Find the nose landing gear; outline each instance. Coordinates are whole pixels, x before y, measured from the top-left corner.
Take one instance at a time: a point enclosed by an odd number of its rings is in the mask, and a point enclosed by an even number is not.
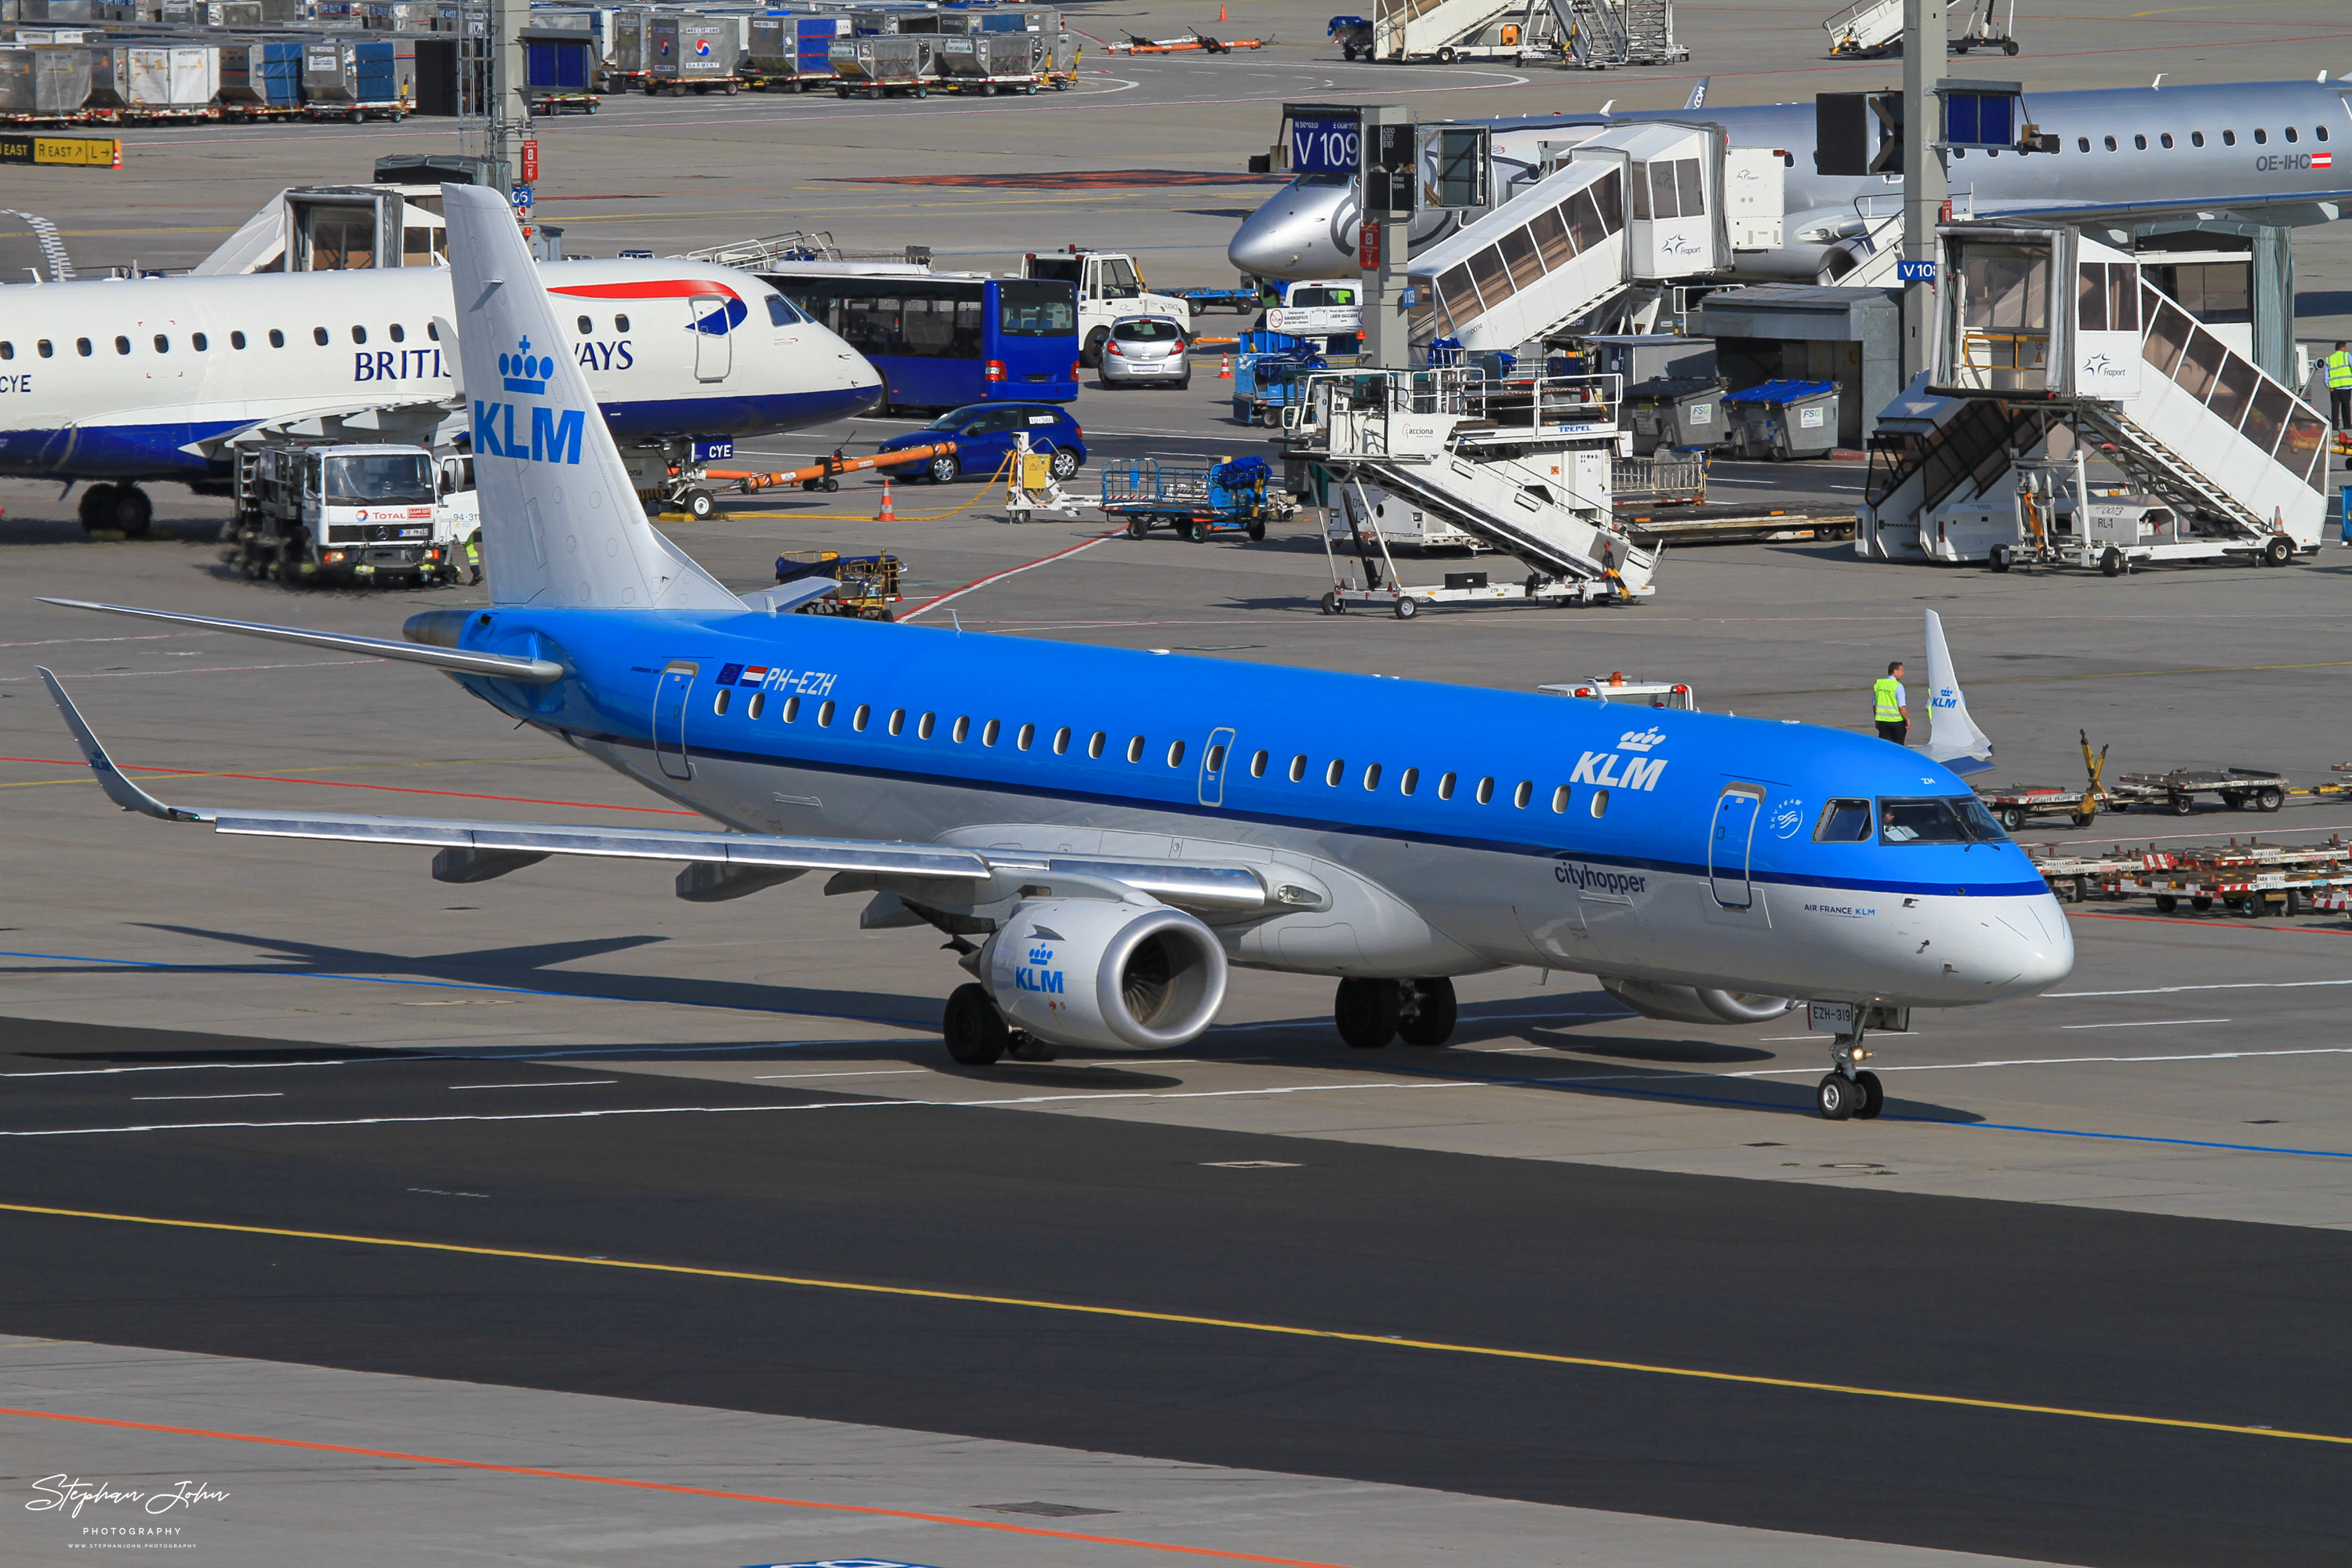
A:
[[[1838,1036],[1832,1048],[1833,1069],[1817,1085],[1816,1102],[1822,1117],[1832,1121],[1877,1119],[1883,1109],[1885,1096],[1878,1075],[1861,1067],[1873,1054],[1863,1046],[1865,1030],[1861,1019],[1864,1009],[1857,1006],[1852,1036]]]

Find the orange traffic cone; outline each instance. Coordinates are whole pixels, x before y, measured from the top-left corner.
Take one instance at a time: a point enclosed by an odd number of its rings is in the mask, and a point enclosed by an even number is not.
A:
[[[1217,379],[1234,379],[1233,359],[1229,354],[1221,358],[1221,366]]]
[[[1226,14],[1226,8],[1224,5],[1221,3],[1220,13],[1218,19],[1219,23],[1225,23],[1228,19]]]
[[[883,493],[879,512],[876,521],[879,522],[894,522],[898,521],[894,513],[889,478],[886,476],[883,480]]]

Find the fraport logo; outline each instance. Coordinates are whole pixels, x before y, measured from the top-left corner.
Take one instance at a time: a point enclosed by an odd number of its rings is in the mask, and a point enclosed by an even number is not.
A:
[[[517,433],[516,405],[506,401],[488,402],[473,400],[472,443],[476,454],[577,466],[581,461],[585,420],[582,410],[552,408],[544,405],[528,405],[530,424],[527,441]],[[533,353],[526,336],[513,353],[501,353],[497,363],[503,387],[507,392],[544,395],[555,362],[551,356]]]

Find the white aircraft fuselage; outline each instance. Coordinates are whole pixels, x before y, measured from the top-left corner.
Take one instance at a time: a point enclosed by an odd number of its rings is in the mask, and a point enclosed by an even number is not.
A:
[[[109,481],[219,479],[228,473],[221,442],[254,426],[455,398],[457,355],[433,324],[463,319],[446,267],[69,282],[0,289],[0,475]],[[548,263],[539,272],[562,310],[562,352],[581,366],[614,437],[624,444],[767,433],[820,424],[860,410],[878,396],[879,378],[862,356],[747,272],[693,262],[610,260]]]

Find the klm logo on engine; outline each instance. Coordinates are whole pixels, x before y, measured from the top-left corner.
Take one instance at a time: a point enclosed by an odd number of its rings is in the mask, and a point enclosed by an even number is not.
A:
[[[1014,970],[1014,984],[1019,990],[1046,994],[1065,994],[1065,974],[1060,969],[1050,968],[1054,955],[1051,947],[1036,946],[1028,951],[1026,964]]]
[[[544,463],[580,464],[584,430],[584,412],[575,409],[558,409],[537,404],[527,405],[528,439],[517,430],[517,403],[474,399],[471,441],[476,453]],[[551,357],[533,353],[526,337],[513,353],[501,353],[497,363],[505,391],[544,395],[555,362]]]
[[[1645,731],[1630,731],[1621,736],[1616,752],[1582,752],[1570,776],[1570,783],[1650,792],[1654,790],[1667,763],[1667,760],[1645,755],[1665,740],[1664,732],[1653,727]]]

